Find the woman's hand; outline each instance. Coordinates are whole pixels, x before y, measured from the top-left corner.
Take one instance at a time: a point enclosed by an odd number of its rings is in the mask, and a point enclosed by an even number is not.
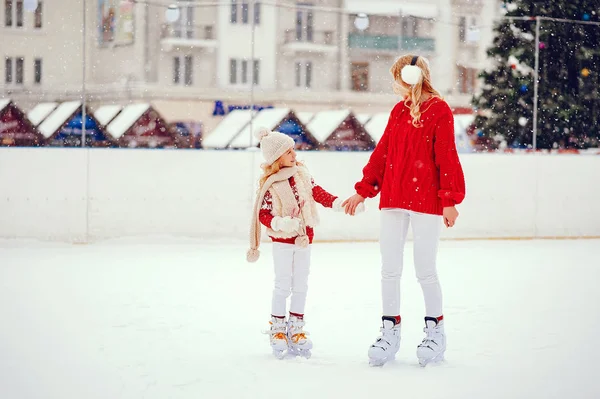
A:
[[[356,213],[357,207],[360,204],[364,202],[365,198],[358,194],[356,194],[351,197],[347,199],[343,202],[341,206],[344,207],[346,215],[347,214],[353,215]]]
[[[444,223],[447,228],[452,227],[455,225],[456,220],[459,216],[459,212],[457,211],[456,207],[452,206],[453,207],[444,207],[443,210],[443,217]]]

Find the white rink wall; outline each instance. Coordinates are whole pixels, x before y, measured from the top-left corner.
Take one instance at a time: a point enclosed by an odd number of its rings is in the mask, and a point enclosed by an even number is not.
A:
[[[215,239],[247,239],[254,192],[260,171],[261,155],[255,151],[143,150],[118,149],[0,148],[0,238],[28,238],[72,242],[87,242],[110,238],[165,235]],[[443,230],[443,238],[485,238],[600,237],[600,156],[588,155],[497,154],[461,154],[467,187],[467,198],[459,207],[460,216],[456,228]],[[353,186],[371,153],[329,152],[301,152],[298,157],[306,162],[317,183],[336,195],[346,198],[353,193]],[[320,207],[321,225],[316,230],[316,240],[377,240],[379,224],[378,198],[367,200],[367,211],[353,218]]]

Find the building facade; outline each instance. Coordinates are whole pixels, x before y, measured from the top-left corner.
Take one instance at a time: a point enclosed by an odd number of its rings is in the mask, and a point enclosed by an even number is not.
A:
[[[472,95],[478,90],[477,74],[487,63],[485,52],[492,40],[492,24],[499,10],[498,1],[472,0],[371,1],[331,0],[261,2],[246,0],[181,2],[175,23],[166,20],[167,2],[136,0],[61,0],[60,5],[46,0],[39,1],[36,10],[26,10],[24,0],[5,0],[0,7],[0,33],[3,38],[0,45],[0,97],[9,98],[26,110],[40,102],[81,99],[83,94],[92,108],[105,104],[149,101],[169,120],[200,120],[209,131],[229,109],[257,104],[263,106],[285,106],[299,112],[326,109],[350,108],[360,114],[386,111],[398,100],[392,93],[389,69],[396,57],[409,52],[425,56],[430,60],[434,85],[454,108],[469,108]],[[359,13],[367,13],[368,28],[354,22]]]

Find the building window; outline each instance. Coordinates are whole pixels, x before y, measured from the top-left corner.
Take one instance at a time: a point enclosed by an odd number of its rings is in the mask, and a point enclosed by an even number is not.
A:
[[[248,81],[248,61],[246,60],[242,60],[241,63],[241,82],[242,84],[246,84]]]
[[[12,58],[6,56],[5,61],[5,81],[7,84],[12,83],[13,79],[13,70],[12,66],[13,66]]]
[[[312,84],[312,62],[309,61],[305,62],[296,62],[295,67],[296,87],[301,87],[310,88]]]
[[[247,1],[243,1],[242,6],[241,4],[242,19],[242,23],[244,24],[248,24],[249,20],[249,5]]]
[[[369,73],[369,63],[351,63],[352,90],[357,91],[368,91]]]
[[[475,92],[476,84],[477,80],[478,70],[474,68],[469,68],[461,66],[458,66],[458,86],[460,94],[472,94]]]
[[[205,35],[204,39],[208,40],[212,40],[214,39],[213,32],[213,26],[205,26],[204,31],[205,31]]]
[[[295,71],[296,83],[296,87],[300,87],[302,83],[301,82],[302,64],[300,62],[296,62],[295,65]]]
[[[34,16],[34,28],[38,29],[42,28],[43,14],[42,5],[42,1],[39,1]]]
[[[185,82],[184,82],[186,86],[191,86],[193,82],[193,56],[185,56]]]
[[[231,3],[231,9],[230,22],[233,23],[237,23],[237,0],[232,0]]]
[[[5,11],[4,9],[5,17],[5,26],[10,28],[13,24],[13,0],[5,0]]]
[[[409,15],[408,17],[402,17],[401,22],[401,32],[403,37],[418,37],[418,19]]]
[[[25,58],[21,57],[20,58],[16,58],[15,77],[15,83],[18,84],[23,84],[24,79],[24,59]]]
[[[236,84],[237,82],[237,60],[235,59],[231,59],[230,62],[230,84]]]
[[[466,27],[467,22],[466,17],[463,16],[459,18],[459,41],[463,43],[466,42],[466,35],[467,25]]]
[[[192,85],[193,81],[193,56],[187,56],[182,57],[178,56],[173,58],[173,83],[178,84],[182,83],[187,86]]]
[[[21,0],[17,0],[16,3],[16,26],[19,27],[23,27],[23,20],[24,14],[23,1]]]
[[[180,58],[178,57],[174,57],[173,60],[173,83],[175,84],[179,84],[180,80],[181,67],[180,62]]]
[[[5,26],[10,27],[14,26],[20,28],[24,27],[24,0],[3,0],[4,6]],[[35,28],[41,28],[41,12],[42,14],[41,2],[39,2],[35,12],[35,17],[34,24]]]
[[[258,60],[254,60],[253,65],[253,83],[254,85],[258,85],[259,84],[260,68],[260,61]]]
[[[194,38],[194,7],[182,7],[181,13],[179,19],[173,24],[174,34],[175,37],[186,38],[190,39]]]
[[[313,11],[308,9],[304,8],[297,10],[296,15],[296,40],[300,41],[304,41],[313,42]],[[307,7],[312,5],[310,4],[299,4],[299,5]]]
[[[256,25],[260,24],[261,12],[261,3],[259,2],[255,2],[254,5],[254,24],[256,24]]]
[[[42,59],[37,57],[34,61],[34,83],[39,84],[41,83],[42,79]]]

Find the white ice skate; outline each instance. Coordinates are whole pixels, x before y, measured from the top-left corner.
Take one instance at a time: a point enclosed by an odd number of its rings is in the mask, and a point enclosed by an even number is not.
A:
[[[285,358],[285,353],[288,349],[288,339],[286,333],[286,329],[287,325],[284,318],[280,318],[272,317],[270,323],[270,330],[266,332],[270,335],[270,344],[272,348],[274,356],[275,356],[279,359]]]
[[[370,366],[383,366],[386,362],[395,358],[395,356],[399,349],[400,343],[400,324],[395,325],[394,321],[389,318],[383,318],[383,325],[380,329],[382,334],[369,349],[368,354]]]
[[[289,348],[288,353],[295,355],[304,357],[308,359],[311,356],[312,342],[307,336],[309,333],[303,330],[305,323],[303,320],[295,316],[290,316],[288,323],[288,333]]]
[[[425,317],[425,324],[424,331],[426,335],[422,342],[417,348],[417,355],[420,365],[423,367],[430,363],[435,363],[443,361],[446,348],[446,337],[444,331],[443,321],[438,321],[438,319],[430,317]]]

